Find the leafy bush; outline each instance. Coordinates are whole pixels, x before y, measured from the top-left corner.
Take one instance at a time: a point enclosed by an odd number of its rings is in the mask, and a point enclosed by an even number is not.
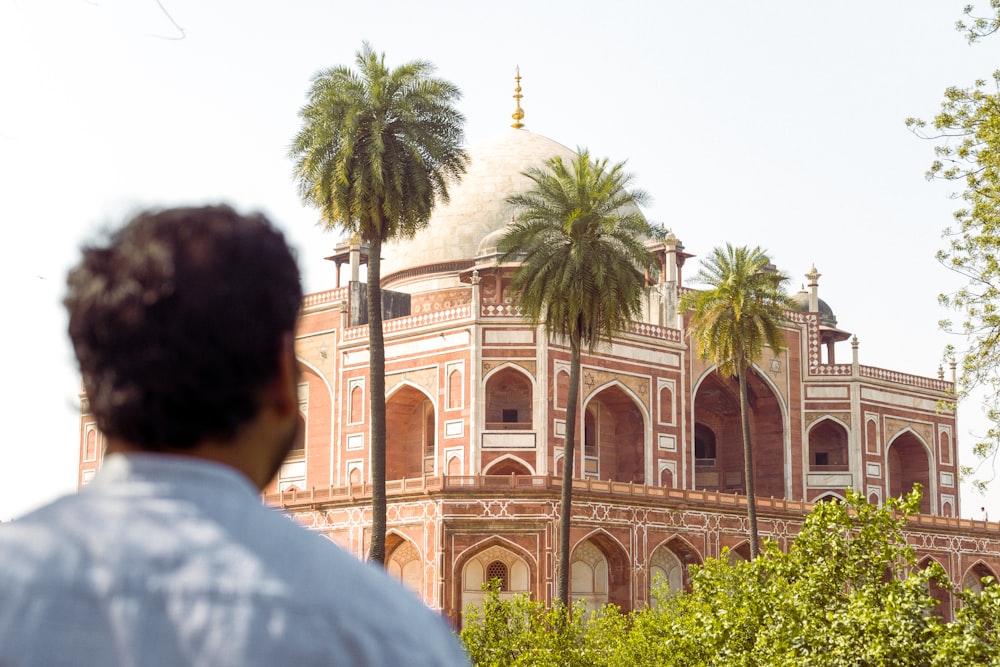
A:
[[[818,503],[785,553],[774,542],[765,542],[760,556],[751,562],[728,563],[728,552],[691,569],[691,590],[673,595],[662,582],[654,586],[652,606],[627,614],[610,605],[598,611],[588,611],[581,601],[569,614],[564,606],[547,607],[524,596],[502,599],[497,584],[489,585],[483,607],[468,607],[466,628],[460,634],[475,665],[485,667],[520,665],[561,666],[762,666],[809,665],[817,667],[951,665],[1000,665],[1000,587],[993,582],[980,593],[954,591],[942,568],[933,561],[921,568],[903,532],[908,516],[919,509],[919,488],[905,498],[890,500],[880,507],[871,505],[859,494],[848,490],[846,503]],[[951,623],[942,621],[932,590],[953,592],[962,604]]]

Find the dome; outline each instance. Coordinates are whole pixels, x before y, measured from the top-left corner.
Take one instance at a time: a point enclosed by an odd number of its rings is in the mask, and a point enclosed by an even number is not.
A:
[[[413,238],[388,243],[383,248],[382,275],[388,278],[387,283],[392,283],[391,275],[425,266],[453,262],[472,261],[480,252],[480,246],[492,232],[502,231],[511,218],[512,213],[505,200],[509,195],[527,189],[531,182],[521,173],[531,167],[536,167],[555,156],[573,160],[576,152],[546,137],[521,129],[512,128],[490,141],[469,149],[470,161],[467,171],[461,182],[449,188],[450,202],[436,206],[428,226],[418,231]],[[499,235],[491,243],[494,249]]]
[[[509,223],[502,227],[489,233],[483,237],[478,246],[475,255],[476,259],[493,256],[498,253],[498,247],[499,243],[510,227]]]
[[[834,314],[831,307],[823,300],[819,299],[818,306],[820,325],[833,328],[837,327],[837,319]],[[795,305],[795,309],[801,312],[809,312],[809,295],[807,291],[802,290],[790,297]]]

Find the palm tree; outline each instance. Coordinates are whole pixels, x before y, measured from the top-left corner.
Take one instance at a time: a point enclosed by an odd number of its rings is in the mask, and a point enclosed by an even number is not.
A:
[[[392,70],[386,66],[384,53],[376,53],[366,41],[356,56],[357,71],[343,65],[318,72],[313,78],[307,104],[299,112],[303,123],[288,152],[295,163],[294,173],[302,201],[321,210],[320,224],[329,229],[340,229],[368,244],[367,297],[370,361],[371,466],[373,522],[369,559],[384,564],[386,523],[385,464],[386,430],[385,369],[380,280],[380,254],[383,241],[409,237],[428,222],[436,201],[448,202],[448,186],[464,174],[468,158],[462,147],[464,118],[453,105],[461,96],[459,89],[448,81],[433,77],[434,66],[426,61],[412,61]]]
[[[785,320],[785,311],[793,306],[783,290],[789,276],[774,269],[762,248],[733,247],[727,243],[725,249],[715,247],[693,281],[708,286],[704,291],[689,291],[682,295],[679,305],[681,312],[692,313],[687,333],[696,342],[697,355],[712,362],[723,377],[738,377],[748,517],[751,534],[751,558],[757,558],[759,547],[751,446],[747,378],[753,364],[760,360],[765,344],[777,353],[785,348],[785,340],[780,327]]]
[[[582,148],[569,165],[559,157],[550,158],[543,166],[523,172],[532,182],[530,189],[507,200],[517,213],[515,221],[500,242],[501,261],[521,261],[511,283],[524,317],[535,327],[542,322],[548,335],[563,338],[569,342],[571,354],[561,492],[560,543],[557,597],[568,609],[569,603],[570,525],[581,351],[584,345],[592,353],[600,341],[609,341],[640,315],[646,274],[656,273],[656,263],[641,239],[649,235],[649,226],[637,207],[649,198],[643,191],[630,187],[632,179],[621,163],[609,166],[607,159],[595,160]]]

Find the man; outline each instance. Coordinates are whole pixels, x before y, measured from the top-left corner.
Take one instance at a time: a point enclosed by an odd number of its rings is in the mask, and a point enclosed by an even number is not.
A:
[[[109,443],[101,472],[87,488],[0,528],[0,665],[466,665],[465,657],[448,628],[413,596],[373,568],[261,504],[257,493],[271,480],[296,439],[298,407],[294,328],[302,297],[298,270],[283,237],[261,215],[241,216],[226,206],[142,213],[110,237],[108,245],[88,248],[68,279],[69,328],[91,410]]]

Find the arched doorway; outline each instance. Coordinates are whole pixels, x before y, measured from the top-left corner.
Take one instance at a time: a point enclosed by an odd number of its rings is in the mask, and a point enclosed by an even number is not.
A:
[[[483,474],[493,476],[508,476],[512,475],[519,476],[526,476],[531,475],[531,472],[523,461],[514,457],[505,457],[498,460],[487,468]]]
[[[604,533],[598,533],[578,544],[572,551],[570,566],[570,577],[571,601],[584,600],[589,610],[597,610],[609,603],[617,605],[626,612],[632,609],[631,590],[631,567],[625,551],[617,542]]]
[[[951,591],[947,587],[940,585],[936,579],[930,579],[928,583],[928,587],[927,591],[931,597],[938,601],[938,605],[931,611],[942,618],[945,622],[950,622],[953,616]],[[937,564],[937,561],[930,557],[926,557],[919,563],[917,567],[922,570],[930,567],[932,563]]]
[[[890,496],[897,497],[909,493],[918,482],[923,488],[919,511],[928,515],[931,511],[931,493],[932,495],[930,468],[927,451],[920,439],[911,431],[905,431],[890,442],[887,452],[887,461],[889,488]]]
[[[458,608],[464,610],[469,605],[481,606],[485,597],[483,586],[492,579],[498,580],[500,599],[509,599],[518,594],[530,594],[531,569],[525,558],[506,547],[494,544],[477,552],[468,559],[461,568],[461,597]]]
[[[386,562],[386,571],[389,576],[414,592],[420,597],[424,598],[423,581],[423,566],[419,551],[412,542],[396,534],[389,534],[386,538],[386,551],[388,555]]]
[[[386,480],[421,477],[426,474],[433,474],[436,440],[436,416],[434,406],[426,394],[411,385],[404,385],[389,396],[386,402]]]
[[[848,445],[848,434],[846,429],[840,424],[830,419],[824,419],[811,427],[808,436],[808,464],[810,472],[844,472],[849,470]]]
[[[584,476],[622,482],[645,483],[645,422],[643,413],[631,396],[616,385],[611,385],[591,397],[585,406],[584,453]]]
[[[985,587],[983,579],[987,577],[992,577],[992,583],[996,583],[996,576],[990,568],[981,562],[976,562],[966,573],[962,580],[962,587],[974,593],[978,594],[982,592]]]
[[[531,430],[533,425],[532,408],[533,397],[531,380],[526,374],[512,367],[505,367],[490,375],[486,382],[485,391],[486,402],[485,423],[486,430]]]
[[[695,488],[716,490],[734,493],[745,493],[742,430],[737,378],[725,378],[712,370],[697,387],[694,403],[695,430],[692,455],[695,460]],[[748,400],[750,411],[750,436],[754,462],[755,491],[759,497],[785,497],[784,456],[784,416],[778,399],[767,383],[759,377],[754,370],[748,374]]]
[[[660,592],[673,594],[686,590],[690,584],[688,567],[693,564],[700,564],[702,560],[693,547],[680,537],[675,537],[655,548],[651,555],[649,569],[650,602],[654,605],[663,597],[653,593],[658,583],[666,587]]]

